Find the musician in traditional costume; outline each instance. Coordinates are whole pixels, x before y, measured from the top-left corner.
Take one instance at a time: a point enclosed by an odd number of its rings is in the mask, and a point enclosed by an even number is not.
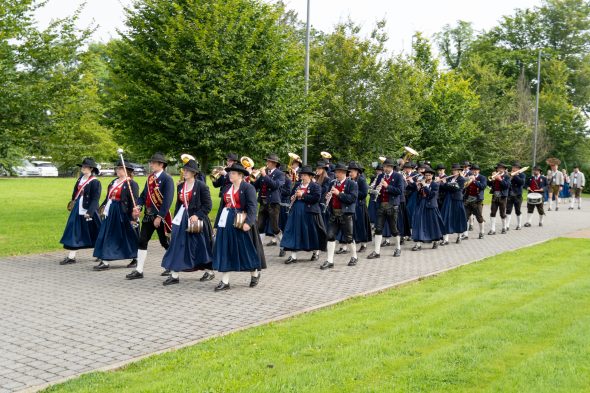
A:
[[[287,168],[283,170],[285,177],[285,183],[281,187],[280,191],[281,199],[281,203],[279,221],[279,227],[282,233],[284,233],[289,214],[289,210],[291,203],[291,194],[294,182],[292,182],[291,171]],[[285,251],[281,246],[279,253],[279,257],[285,257]],[[299,179],[299,175],[297,175],[297,179]],[[267,228],[269,227],[267,224]]]
[[[141,210],[144,209],[144,214],[141,227],[138,250],[137,265],[136,269],[125,277],[130,280],[142,279],[147,255],[147,250],[148,244],[154,232],[157,232],[160,244],[164,249],[168,249],[169,245],[168,235],[171,231],[172,219],[169,211],[174,198],[175,186],[174,181],[171,176],[166,173],[167,161],[165,157],[162,153],[155,153],[151,158],[149,162],[150,168],[152,172],[148,177],[143,190],[137,201],[137,205],[134,211],[134,218],[139,217]],[[161,275],[168,275],[170,271],[164,271]]]
[[[212,270],[212,228],[208,215],[212,208],[212,202],[209,187],[202,181],[197,179],[197,175],[200,171],[199,167],[195,160],[189,160],[183,167],[183,173],[184,181],[177,186],[177,197],[174,215],[170,245],[163,256],[162,267],[172,274],[163,282],[164,286],[179,284],[179,272],[188,271],[205,270],[205,274],[201,277],[201,281],[211,281],[215,276]]]
[[[469,173],[469,175],[464,187],[464,205],[467,218],[469,220],[472,215],[476,218],[479,228],[479,239],[484,239],[484,221],[482,213],[483,209],[484,191],[487,186],[487,181],[486,177],[480,174],[480,167],[476,164],[472,164]],[[468,230],[462,235],[462,240],[469,239]]]
[[[404,163],[404,175],[406,182],[406,189],[405,193],[406,205],[408,212],[410,222],[412,222],[415,208],[417,201],[417,188],[414,180],[418,178],[421,174],[416,170],[415,164],[411,162]]]
[[[543,191],[548,184],[547,178],[541,174],[541,169],[538,165],[533,168],[533,174],[527,181],[526,186],[529,193],[527,201],[527,221],[524,226],[527,227],[531,227],[531,223],[535,208],[537,209],[539,216],[539,226],[543,226],[543,221],[546,214],[544,211],[543,201],[542,194],[543,196]],[[537,200],[533,200],[531,193],[536,193],[540,195]]]
[[[280,192],[281,188],[285,182],[285,174],[279,169],[281,164],[277,154],[270,154],[266,159],[266,166],[260,170],[260,175],[254,184],[255,189],[258,191],[258,200],[260,204],[260,208],[258,212],[258,230],[261,235],[261,241],[264,241],[267,224],[270,225],[270,231],[275,239],[268,245],[276,244],[277,240],[280,242],[281,234],[279,223],[281,196]]]
[[[224,190],[222,206],[216,220],[215,225],[217,230],[213,253],[213,268],[221,274],[221,280],[214,291],[230,290],[230,272],[250,272],[250,287],[255,287],[259,284],[260,270],[266,268],[266,263],[263,249],[256,225],[257,201],[255,188],[243,178],[249,176],[249,172],[239,163],[235,163],[230,167],[224,168],[229,174],[231,185]]]
[[[580,170],[579,165],[575,164],[573,170],[569,178],[569,182],[571,193],[571,200],[569,210],[573,210],[576,202],[577,202],[577,208],[581,210],[581,195],[582,191],[585,186],[585,175]]]
[[[446,169],[445,165],[441,164],[436,165],[436,170],[437,172],[434,181],[440,182],[441,179],[446,178]],[[438,203],[439,207],[439,211],[441,211],[442,213],[442,209],[446,194],[446,190],[442,187],[440,187],[439,190]]]
[[[439,184],[433,181],[435,170],[429,167],[424,167],[424,180],[416,182],[418,193],[417,205],[414,214],[412,226],[412,238],[415,244],[411,251],[419,251],[422,247],[423,242],[433,242],[433,250],[438,247],[439,241],[443,239],[443,231],[444,225],[438,207],[438,200]]]
[[[219,196],[222,197],[224,189],[230,184],[229,177],[228,173],[223,169],[220,173],[218,178],[212,182],[213,187],[219,188]],[[225,163],[225,167],[230,167],[239,160],[237,154],[233,153],[228,153],[225,157],[226,161]]]
[[[71,200],[68,204],[68,208],[70,212],[63,235],[60,242],[69,253],[59,264],[64,265],[76,263],[76,252],[80,249],[94,248],[100,230],[101,220],[98,213],[98,209],[102,187],[100,182],[97,178],[99,171],[95,161],[89,157],[84,159],[82,163],[77,165],[81,168],[81,175],[77,180],[73,189]]]
[[[371,224],[369,219],[366,199],[369,191],[369,187],[363,174],[364,170],[360,164],[354,161],[351,161],[348,166],[350,178],[357,183],[358,193],[355,212],[353,230],[353,237],[356,244],[360,244],[360,248],[356,252],[364,252],[367,248],[366,244],[372,241],[372,233]]]
[[[384,225],[387,223],[394,238],[395,248],[393,256],[398,258],[401,254],[401,240],[398,228],[398,218],[401,196],[405,191],[405,182],[402,174],[394,170],[397,164],[388,158],[383,163],[384,173],[377,178],[378,185],[372,195],[377,198],[377,214],[375,227],[374,246],[374,251],[369,254],[367,258],[370,259],[380,258],[380,252]]]
[[[558,158],[549,158],[546,162],[550,165],[550,169],[547,172],[548,189],[549,197],[549,206],[548,211],[552,211],[553,202],[553,198],[555,198],[555,210],[557,211],[559,208],[559,193],[562,189],[565,181],[563,173],[557,168],[561,162]]]
[[[521,211],[523,187],[524,187],[526,180],[526,175],[522,172],[510,177],[510,186],[509,195],[507,200],[506,213],[507,217],[506,224],[506,232],[510,229],[512,214],[512,210],[514,209],[517,221],[516,230],[520,230],[522,221]],[[520,162],[516,161],[511,165],[510,173],[517,172],[522,169]]]
[[[377,203],[375,198],[369,197],[368,210],[369,220],[374,228],[376,222],[377,208]],[[378,163],[375,169],[375,172],[373,176],[371,176],[370,181],[369,190],[375,190],[377,185],[376,181],[379,175],[383,173],[383,168],[382,163]]]
[[[330,176],[329,177],[327,162],[324,160],[319,160],[316,165],[316,174],[314,180],[321,187],[321,191],[320,208],[322,212],[322,216],[324,220],[325,225],[326,229],[328,225],[329,214],[329,210],[326,205],[326,196],[330,190],[332,180]]]
[[[439,178],[439,188],[444,192],[445,196],[442,207],[441,214],[443,222],[443,241],[439,244],[442,246],[449,244],[449,234],[457,234],[456,244],[461,242],[461,236],[467,229],[467,219],[463,202],[463,190],[465,182],[465,178],[461,176],[462,167],[456,162],[451,168],[451,175]]]
[[[335,179],[331,182],[331,186],[330,190],[326,196],[326,202],[330,213],[327,231],[328,242],[327,245],[327,260],[320,267],[322,270],[329,269],[334,267],[334,256],[338,232],[341,232],[341,244],[352,244],[351,250],[352,255],[348,265],[355,266],[358,262],[356,246],[353,237],[353,219],[356,209],[356,203],[358,196],[358,188],[357,183],[346,177],[348,169],[345,164],[339,163],[335,167]]]
[[[506,234],[506,207],[511,183],[510,178],[506,172],[506,165],[502,163],[498,163],[496,166],[496,172],[491,177],[489,184],[490,190],[490,194],[492,194],[491,211],[490,215],[491,219],[491,228],[487,235],[496,235],[496,215],[499,211],[502,222],[501,234]]]
[[[466,179],[466,184],[471,174],[471,163],[468,161],[464,161],[463,164],[463,171],[461,175]],[[475,219],[475,215],[471,215],[468,219],[468,231],[469,231],[473,230],[473,226]]]
[[[312,177],[316,174],[310,166],[303,166],[299,172],[299,180],[292,189],[289,214],[283,237],[280,244],[281,248],[290,251],[290,255],[284,264],[290,264],[298,262],[297,251],[311,251],[315,253],[317,250],[326,251],[327,240],[326,230],[320,209],[321,187],[316,182],[312,182]]]
[[[97,271],[108,270],[110,266],[110,261],[137,258],[138,250],[139,224],[133,217],[134,202],[139,198],[139,186],[131,177],[133,170],[129,163],[119,160],[115,165],[116,178],[109,184],[106,197],[100,207],[104,216],[94,249],[93,256],[102,261],[93,268]]]

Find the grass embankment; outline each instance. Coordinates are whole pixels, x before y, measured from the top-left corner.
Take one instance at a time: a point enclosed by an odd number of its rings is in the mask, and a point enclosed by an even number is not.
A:
[[[541,245],[504,254],[428,279],[372,296],[353,299],[323,310],[211,340],[178,351],[151,357],[114,372],[93,373],[49,389],[49,392],[349,392],[588,392],[590,377],[590,239],[557,239]]]
[[[28,254],[58,250],[62,248],[59,242],[61,238],[69,213],[65,208],[70,198],[76,179],[72,178],[10,178],[8,179],[0,179],[0,221],[0,256]],[[217,211],[219,203],[218,191],[209,184],[213,201],[213,209],[209,217],[213,220]],[[113,177],[99,178],[103,187],[101,202],[106,195],[107,186]],[[145,183],[146,177],[136,177],[136,181],[142,190]],[[174,176],[175,182],[179,176]]]

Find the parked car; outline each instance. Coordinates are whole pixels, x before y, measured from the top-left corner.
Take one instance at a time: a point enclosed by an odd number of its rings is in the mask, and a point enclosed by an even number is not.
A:
[[[106,163],[99,163],[98,166],[99,172],[99,176],[114,177],[115,175],[115,170],[112,164]]]
[[[38,175],[44,177],[57,177],[58,175],[58,170],[56,166],[55,165],[48,161],[32,161],[31,164],[35,167],[36,167],[38,171]]]
[[[19,166],[12,167],[12,171],[18,176],[20,177],[39,176],[39,170],[40,169],[35,166],[29,161],[25,159],[24,158]]]
[[[146,174],[146,172],[145,167],[139,164],[135,163],[129,163],[130,167],[134,169],[134,176],[145,176]]]

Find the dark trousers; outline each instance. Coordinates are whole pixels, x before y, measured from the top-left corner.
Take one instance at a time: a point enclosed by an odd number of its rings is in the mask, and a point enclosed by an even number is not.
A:
[[[163,218],[158,228],[155,227],[153,222],[156,217],[155,215],[145,215],[142,221],[139,240],[138,248],[141,250],[147,250],[148,243],[152,236],[155,230],[157,232],[160,243],[163,248],[167,250],[169,246],[169,240],[165,232],[165,223]]]
[[[505,219],[506,217],[507,197],[493,197],[492,200],[490,217],[496,217],[496,215],[499,209],[501,219]]]
[[[509,196],[507,202],[506,209],[506,213],[507,215],[511,215],[513,208],[514,208],[516,215],[519,216],[521,215],[522,195],[515,195],[513,196]]]
[[[483,209],[482,201],[476,201],[474,202],[465,202],[464,205],[466,215],[468,220],[470,219],[471,215],[475,216],[478,223],[483,223],[484,221],[482,214],[482,207]]]
[[[375,235],[382,235],[383,231],[384,224],[386,219],[388,219],[388,223],[391,233],[393,237],[399,236],[399,233],[397,223],[399,210],[399,206],[381,203],[378,208],[377,212],[375,228]]]
[[[530,215],[531,214],[534,212],[536,206],[539,215],[544,215],[544,208],[543,203],[537,204],[533,204],[527,203],[527,211]]]
[[[270,204],[262,203],[259,210],[258,215],[258,229],[259,233],[264,234],[266,226],[266,220],[270,220],[271,228],[274,235],[280,234],[279,220],[280,214],[280,203],[274,203]]]
[[[342,234],[340,244],[349,244],[353,242],[353,214],[344,214],[336,212],[336,213],[333,212],[330,216],[328,221],[327,238],[327,242],[335,241],[339,230]]]

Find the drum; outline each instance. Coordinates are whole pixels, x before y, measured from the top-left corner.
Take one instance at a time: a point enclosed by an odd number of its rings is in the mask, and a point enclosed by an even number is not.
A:
[[[75,205],[75,200],[72,200],[67,203],[67,209],[68,211],[72,211]]]
[[[527,203],[533,205],[538,205],[543,203],[543,195],[539,193],[529,193],[527,197]]]
[[[203,228],[203,221],[199,219],[196,223],[191,223],[189,220],[188,225],[186,231],[186,232],[191,233],[197,234],[202,232]]]
[[[238,229],[242,229],[246,221],[247,215],[245,212],[237,212],[234,220],[233,226]]]

